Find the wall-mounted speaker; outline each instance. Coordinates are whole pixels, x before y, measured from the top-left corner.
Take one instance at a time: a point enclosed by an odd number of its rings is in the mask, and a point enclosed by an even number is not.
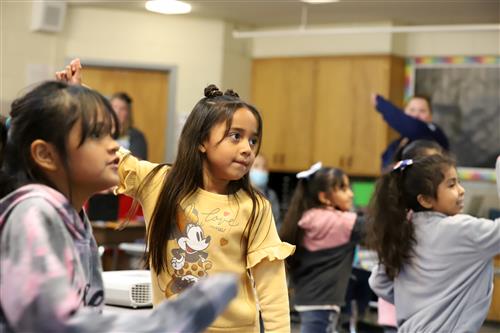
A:
[[[31,29],[32,31],[49,32],[58,32],[62,30],[64,24],[64,20],[66,12],[66,8],[67,4],[64,0],[58,1],[34,1],[32,8],[32,16]]]

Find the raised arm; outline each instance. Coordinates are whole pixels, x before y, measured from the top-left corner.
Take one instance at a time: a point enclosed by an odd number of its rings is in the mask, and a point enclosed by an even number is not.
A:
[[[141,184],[148,174],[159,165],[144,160],[140,160],[131,154],[129,150],[120,147],[118,154],[120,161],[118,166],[119,184],[115,189],[115,194],[124,194],[139,200],[139,203],[143,201],[142,194],[137,192]],[[164,175],[166,170],[159,171]]]
[[[424,137],[434,137],[434,133],[428,124],[418,119],[409,116],[400,109],[380,95],[376,95],[374,99],[374,105],[378,112],[380,112],[389,126],[391,127],[404,137],[414,140],[421,139]]]

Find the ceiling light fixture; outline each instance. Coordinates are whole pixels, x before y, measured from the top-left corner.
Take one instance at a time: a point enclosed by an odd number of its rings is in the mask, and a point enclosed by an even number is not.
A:
[[[146,1],[145,8],[150,11],[158,13],[167,14],[183,14],[191,12],[191,5],[187,3],[181,1],[173,0],[150,0]]]

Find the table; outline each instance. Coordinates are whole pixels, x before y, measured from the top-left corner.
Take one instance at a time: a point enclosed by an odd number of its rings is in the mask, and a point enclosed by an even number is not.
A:
[[[103,313],[133,313],[131,312],[140,313],[146,313],[152,312],[153,308],[151,307],[133,308],[110,305],[106,304],[103,309]]]
[[[144,239],[146,231],[144,222],[130,221],[123,229],[119,230],[120,221],[96,221],[91,222],[94,236],[98,246],[101,246],[105,249],[112,249],[111,265],[106,264],[108,263],[103,256],[103,267],[105,271],[109,269],[114,270],[118,268],[118,261],[119,251],[118,247],[121,243],[134,242],[138,239]]]
[[[96,222],[91,222],[95,238],[98,245],[109,246],[117,246],[121,243],[126,242],[133,242],[138,239],[144,239],[146,231],[144,222],[140,222],[132,221],[127,224],[122,230],[117,230],[120,224],[120,221],[109,221],[105,222],[99,221],[94,221]]]

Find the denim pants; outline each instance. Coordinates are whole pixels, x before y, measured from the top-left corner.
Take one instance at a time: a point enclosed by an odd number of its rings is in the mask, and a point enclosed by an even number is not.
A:
[[[303,333],[332,333],[336,332],[336,328],[339,317],[339,313],[334,310],[314,310],[310,311],[303,311],[299,312],[301,325],[300,332]]]

